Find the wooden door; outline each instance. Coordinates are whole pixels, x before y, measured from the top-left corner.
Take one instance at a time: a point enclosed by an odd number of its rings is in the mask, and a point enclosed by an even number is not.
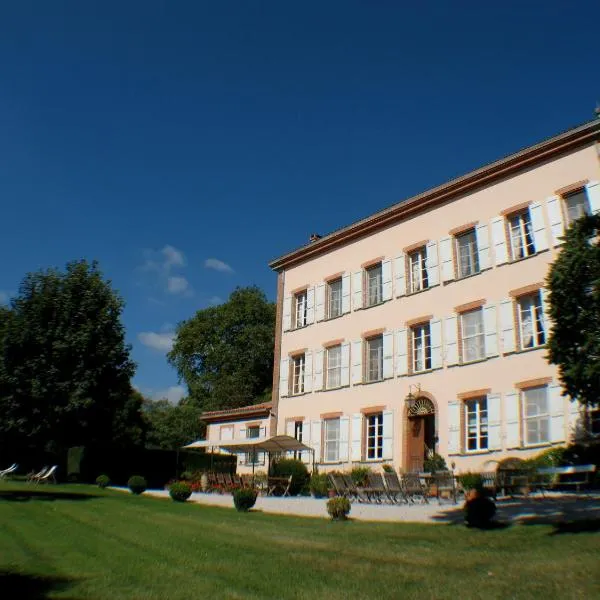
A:
[[[416,471],[421,472],[423,469],[424,464],[425,442],[425,419],[422,417],[413,417],[408,420],[409,452],[408,470],[412,472]]]

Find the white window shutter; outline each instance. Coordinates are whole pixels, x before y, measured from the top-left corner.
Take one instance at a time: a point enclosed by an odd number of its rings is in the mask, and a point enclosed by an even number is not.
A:
[[[284,397],[289,395],[289,358],[282,358],[280,365],[280,372],[279,393],[280,397]]]
[[[394,260],[395,264],[394,266],[395,270],[395,284],[396,296],[399,297],[406,295],[406,274],[405,255],[403,254],[398,255]]]
[[[502,445],[501,440],[501,394],[488,394],[487,399],[488,429],[488,450],[500,450]]]
[[[266,426],[261,426],[259,429],[259,436],[262,438],[266,437]]]
[[[600,213],[600,182],[596,181],[592,181],[585,186],[589,204],[592,214],[596,214]]]
[[[490,252],[489,227],[487,224],[477,225],[475,232],[477,247],[479,267],[480,271],[486,270],[491,267]]]
[[[315,463],[321,463],[321,441],[322,437],[321,430],[321,420],[316,420],[312,421],[310,430],[310,444],[314,451],[314,459]]]
[[[304,420],[302,428],[302,435],[303,443],[308,446],[312,448],[311,437],[311,424],[309,420]],[[302,451],[301,455],[301,459],[303,463],[311,465],[312,461],[312,453],[309,451]],[[315,461],[318,461],[318,458],[315,454]]]
[[[312,391],[313,371],[313,357],[311,352],[306,352],[305,355],[304,383],[304,392],[306,393]]]
[[[340,419],[340,427],[339,450],[339,458],[340,462],[347,462],[349,457],[349,440],[350,418],[346,416],[342,416]]]
[[[565,400],[561,394],[561,389],[560,385],[552,384],[546,389],[549,397],[550,415],[550,442],[560,442],[565,440],[565,423],[564,404]]]
[[[515,392],[511,392],[504,395],[504,407],[505,429],[505,445],[506,449],[512,449],[521,447],[520,424],[520,418],[519,395]]]
[[[396,373],[398,376],[402,376],[406,375],[408,371],[407,340],[407,329],[401,329],[396,332]]]
[[[534,202],[529,207],[529,211],[531,218],[536,253],[544,250],[548,249],[548,242],[542,204],[538,202]]]
[[[431,241],[427,243],[426,250],[426,266],[428,282],[428,287],[433,287],[439,285],[439,265],[437,243],[436,241]]]
[[[283,323],[283,330],[287,331],[291,329],[291,323],[292,301],[292,296],[286,296],[283,301],[283,315],[282,319]]]
[[[447,450],[449,455],[460,453],[460,412],[461,404],[458,400],[453,400],[448,402],[448,446]]]
[[[562,242],[561,238],[564,234],[564,227],[561,206],[561,199],[557,196],[553,196],[546,199],[546,205],[553,242],[554,246],[560,245]]]
[[[289,437],[294,437],[295,431],[295,422],[290,420],[291,421],[287,421],[286,426],[286,435],[291,436]]]
[[[362,358],[362,340],[352,342],[351,358],[352,362],[352,366],[351,377],[353,385],[361,384],[363,379]]]
[[[392,261],[388,259],[381,262],[382,284],[382,297],[383,301],[392,300]]]
[[[363,271],[353,272],[352,280],[353,302],[353,310],[357,310],[363,308]]]
[[[242,426],[239,431],[239,439],[246,439],[247,437],[247,428]],[[235,438],[235,435],[234,436]]]
[[[573,442],[577,440],[578,434],[582,427],[581,418],[581,404],[576,400],[569,398],[568,401],[568,425],[567,434],[568,436],[567,441]]]
[[[543,318],[543,325],[545,334],[545,338],[547,342],[550,333],[551,325],[552,324],[549,315],[549,293],[547,289],[542,287],[539,291],[540,295],[542,308]]]
[[[350,276],[347,272],[342,277],[342,313],[344,314],[350,312]]]
[[[431,359],[432,369],[442,368],[442,323],[441,319],[435,319],[430,322],[430,333],[431,355]]]
[[[306,325],[314,323],[315,315],[315,290],[312,286],[307,289],[307,312]]]
[[[485,333],[485,351],[486,357],[493,357],[498,355],[497,310],[495,304],[483,306],[484,329]]]
[[[446,365],[448,366],[457,365],[459,356],[458,353],[457,328],[457,316],[445,317],[445,328],[444,335],[445,355]]]
[[[500,216],[495,218],[491,221],[492,238],[494,247],[495,263],[497,266],[508,262],[507,246],[506,241],[506,234],[504,217]]]
[[[352,415],[351,460],[354,462],[360,462],[362,458],[362,421],[363,417],[362,414],[354,414]]]
[[[340,386],[350,386],[350,343],[346,342],[341,345],[341,373]]]
[[[321,350],[315,352],[314,357],[313,372],[314,370],[314,391],[319,391],[323,389],[323,374],[324,352]]]
[[[387,332],[382,335],[383,341],[383,378],[386,379],[394,377],[394,368],[393,345],[393,332]]]
[[[383,419],[383,441],[382,456],[383,460],[393,460],[393,454],[394,420],[394,413],[391,411],[384,411],[382,415]]]
[[[510,353],[515,351],[514,311],[513,299],[509,298],[504,300],[500,303],[500,317],[502,341],[502,350],[504,354]]]
[[[452,248],[452,238],[446,237],[439,241],[439,256],[441,267],[441,272],[443,282],[454,280],[454,274],[453,257]]]
[[[315,318],[317,322],[325,319],[325,283],[319,283],[315,289]]]

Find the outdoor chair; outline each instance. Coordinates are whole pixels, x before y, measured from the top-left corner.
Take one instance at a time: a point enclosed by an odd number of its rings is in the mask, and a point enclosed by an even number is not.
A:
[[[225,473],[224,476],[225,485],[231,487],[233,484],[233,479],[230,473]]]
[[[345,497],[350,500],[354,500],[354,495],[350,489],[349,489],[343,476],[338,474],[329,474],[328,477],[330,483],[333,488],[338,496]]]
[[[51,482],[57,484],[55,473],[59,466],[54,465],[42,476],[33,481],[36,483],[49,483]]]
[[[433,482],[436,487],[436,495],[438,499],[438,503],[441,504],[442,497],[445,492],[449,493],[455,505],[457,502],[457,491],[454,473],[451,471],[440,471],[433,474]]]
[[[48,466],[44,466],[39,472],[30,472],[27,476],[27,481],[29,482],[33,482],[37,480],[48,472],[49,468]]]
[[[482,485],[485,490],[488,491],[492,498],[495,500],[497,499],[497,494],[499,486],[498,477],[495,472],[482,472],[481,477]]]
[[[218,485],[223,486],[226,484],[224,474],[222,473],[217,473],[216,476]]]
[[[0,479],[4,479],[7,476],[13,473],[18,469],[18,464],[14,463],[9,467],[1,471],[0,472]]]
[[[383,474],[384,482],[386,486],[388,496],[391,502],[395,503],[399,503],[400,499],[405,500],[406,499],[400,480],[398,476],[395,472],[384,472]]]
[[[422,483],[420,475],[417,473],[408,473],[403,475],[402,476],[402,484],[405,496],[408,502],[415,502],[415,498],[421,498],[422,503],[428,503],[427,492],[425,485]]]
[[[239,475],[235,474],[233,475],[232,476],[232,482],[234,486],[239,487],[243,487],[244,484],[243,483],[242,479]]]
[[[370,500],[363,492],[358,486],[356,486],[350,475],[341,475],[342,478],[346,485],[346,489],[348,494],[352,496],[352,498],[360,502],[369,502]]]
[[[369,501],[374,500],[378,503],[381,503],[384,497],[387,496],[387,493],[382,475],[378,473],[374,474],[369,474],[367,477],[367,486],[362,489],[369,499]]]

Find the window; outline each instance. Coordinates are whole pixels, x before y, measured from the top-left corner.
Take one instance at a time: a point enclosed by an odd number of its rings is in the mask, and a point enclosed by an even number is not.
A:
[[[307,323],[307,311],[308,307],[307,298],[307,292],[303,291],[295,295],[294,300],[294,304],[295,308],[294,313],[295,319],[294,323],[294,327],[297,328],[304,327]]]
[[[538,347],[545,344],[545,334],[544,321],[541,296],[538,291],[534,294],[522,297],[518,299],[520,342],[522,349]]]
[[[481,398],[465,401],[464,407],[465,413],[466,437],[466,442],[465,446],[467,451],[474,451],[487,450],[488,446],[488,428],[487,405],[487,398]]]
[[[525,439],[525,443],[529,445],[534,444],[544,443],[549,441],[549,437],[550,419],[548,409],[547,387],[530,388],[523,391],[524,431]]]
[[[458,262],[458,277],[461,278],[469,276],[479,272],[480,268],[479,263],[477,243],[475,230],[473,229],[456,237],[456,251]]]
[[[569,224],[582,217],[590,214],[590,207],[585,189],[581,189],[577,191],[564,196],[564,198],[567,214],[567,220]]]
[[[247,465],[258,464],[262,464],[263,454],[253,449],[245,453],[245,461]],[[246,428],[246,439],[253,439],[260,437],[260,426],[250,426]]]
[[[485,340],[483,320],[483,313],[481,309],[468,312],[461,314],[462,330],[462,362],[468,362],[484,358],[485,356]]]
[[[382,269],[381,264],[378,264],[365,270],[367,287],[366,306],[372,306],[382,302]]]
[[[334,419],[326,419],[324,422],[324,462],[337,462],[339,458],[340,421],[339,418]]]
[[[412,367],[414,373],[431,369],[431,353],[430,330],[429,322],[425,324],[417,325],[412,328],[412,348],[413,360]]]
[[[410,292],[416,292],[428,288],[428,279],[426,265],[426,247],[422,247],[414,251],[408,255],[409,261],[409,270]]]
[[[295,439],[302,443],[303,439],[303,421],[294,421],[294,435]],[[294,459],[300,460],[302,455],[302,451],[294,451]]]
[[[342,279],[340,278],[327,283],[327,318],[334,318],[342,315]]]
[[[251,426],[246,428],[246,437],[249,439],[259,438],[260,436],[260,427],[258,426]]]
[[[510,240],[511,248],[511,255],[513,260],[518,260],[535,254],[535,248],[531,220],[529,210],[525,211],[509,217]]]
[[[366,416],[367,438],[367,460],[374,460],[381,459],[383,455],[383,416],[382,412]]]
[[[301,354],[292,358],[292,379],[293,385],[292,390],[292,394],[300,394],[304,392],[305,363],[305,355]]]
[[[224,426],[220,428],[220,440],[225,440],[226,441],[233,440],[234,429],[233,425],[229,426]]]
[[[326,388],[329,389],[339,387],[341,384],[341,345],[330,347],[326,349]]]
[[[367,368],[366,378],[367,382],[379,381],[383,379],[383,336],[381,335],[366,340]]]

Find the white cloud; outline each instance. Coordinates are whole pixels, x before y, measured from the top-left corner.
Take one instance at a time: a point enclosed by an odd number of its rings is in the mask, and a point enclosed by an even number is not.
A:
[[[8,304],[10,298],[9,293],[4,291],[0,291],[0,304]]]
[[[173,331],[159,333],[155,332],[142,332],[138,334],[138,338],[141,343],[146,346],[153,349],[165,352],[172,350],[175,335]]]
[[[231,266],[224,262],[218,259],[214,258],[207,258],[204,263],[205,268],[212,269],[220,272],[229,273],[233,273],[234,271]]]
[[[177,276],[172,276],[167,278],[167,289],[169,293],[174,294],[179,294],[188,291],[189,286],[189,282],[185,277]]]
[[[186,389],[182,386],[178,385],[176,386],[171,386],[165,389],[161,390],[152,391],[151,395],[154,400],[166,399],[173,404],[177,404],[186,394]]]
[[[167,245],[162,248],[161,253],[164,257],[164,265],[168,268],[175,266],[183,267],[185,264],[185,257],[183,252],[170,245]]]

